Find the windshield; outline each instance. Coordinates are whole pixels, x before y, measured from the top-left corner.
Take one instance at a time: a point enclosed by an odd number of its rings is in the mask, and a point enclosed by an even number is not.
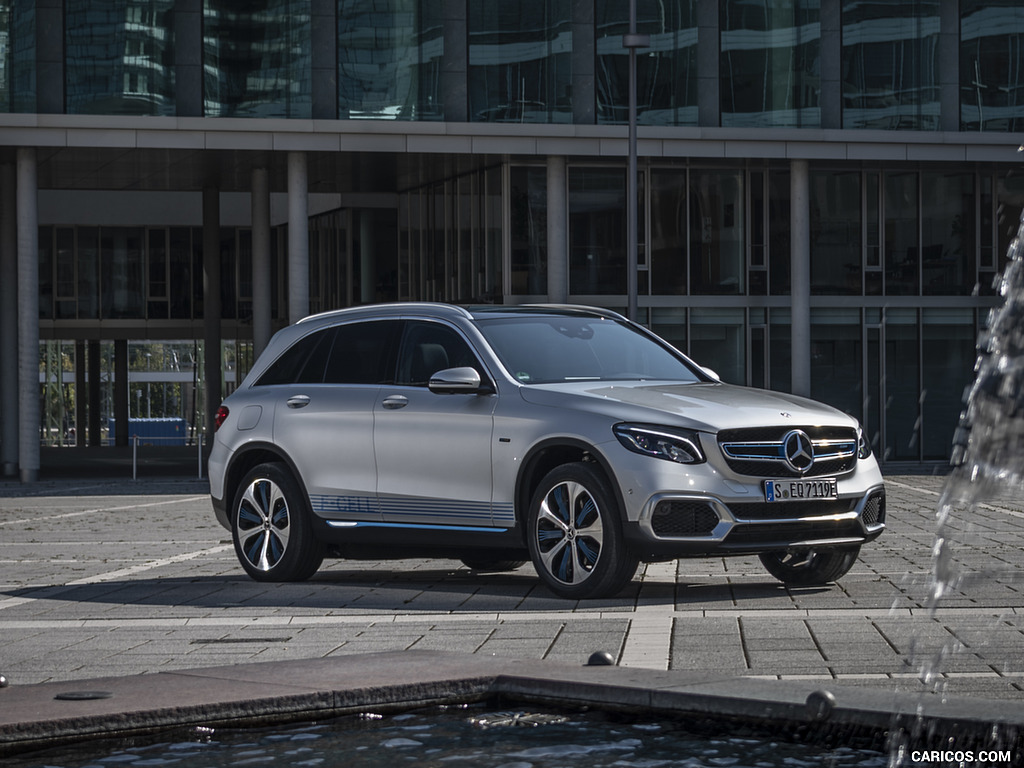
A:
[[[542,315],[525,317],[485,319],[477,322],[479,328],[511,375],[523,384],[534,384],[577,381],[666,380],[692,383],[701,380],[699,375],[679,357],[666,347],[620,322],[604,318]]]

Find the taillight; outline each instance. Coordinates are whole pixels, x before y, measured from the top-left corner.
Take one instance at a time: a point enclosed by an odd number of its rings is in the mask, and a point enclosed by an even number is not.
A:
[[[214,421],[214,431],[216,432],[229,415],[229,410],[226,406],[222,405],[218,409]]]

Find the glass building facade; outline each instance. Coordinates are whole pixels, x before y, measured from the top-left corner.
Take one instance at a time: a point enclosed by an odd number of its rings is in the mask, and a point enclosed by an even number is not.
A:
[[[288,322],[293,282],[292,159],[302,154],[306,165],[308,312],[389,299],[503,303],[564,300],[626,310],[629,300],[625,143],[628,108],[628,0],[525,0],[440,3],[417,0],[136,0],[39,4],[12,0],[0,6],[0,139],[11,159],[27,146],[36,148],[40,209],[38,225],[39,323],[50,366],[70,357],[58,350],[115,336],[134,345],[198,343],[212,311],[231,347],[232,375],[244,373],[261,313],[277,327]],[[791,392],[801,365],[809,375],[809,393],[860,418],[884,461],[941,462],[947,458],[963,390],[972,375],[976,341],[998,296],[994,287],[1024,204],[1024,182],[1012,172],[1024,116],[1024,10],[1008,0],[773,0],[763,1],[637,0],[637,29],[650,40],[637,54],[638,318],[729,381]],[[272,200],[267,261],[257,262],[261,231],[250,203],[256,170],[267,171]],[[45,115],[60,133],[26,139],[23,115]],[[222,209],[212,227],[200,198],[210,187],[221,192]],[[794,284],[794,251],[806,247],[809,278]],[[807,324],[809,357],[793,349],[794,331]],[[101,346],[104,367],[130,348]],[[799,295],[808,296],[809,316],[793,314]],[[261,298],[258,282],[270,277],[269,299]]]

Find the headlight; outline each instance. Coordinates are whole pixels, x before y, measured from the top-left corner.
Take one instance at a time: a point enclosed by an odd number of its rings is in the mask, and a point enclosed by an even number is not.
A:
[[[858,451],[857,453],[858,459],[866,459],[871,456],[872,452],[870,443],[866,437],[862,428],[858,428]]]
[[[621,423],[613,427],[614,434],[623,446],[634,452],[683,464],[693,464],[705,462],[705,458],[701,450],[698,434],[694,431],[668,428],[637,424]]]

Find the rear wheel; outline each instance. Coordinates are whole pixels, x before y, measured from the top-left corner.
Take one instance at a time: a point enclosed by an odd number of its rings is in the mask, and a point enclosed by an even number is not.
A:
[[[860,550],[859,546],[845,548],[804,548],[774,551],[764,553],[759,556],[762,563],[770,574],[787,585],[796,586],[815,586],[827,584],[840,578],[850,570],[856,561]]]
[[[604,477],[591,465],[580,462],[557,467],[545,476],[533,497],[528,511],[528,544],[534,566],[543,582],[557,595],[571,599],[607,597],[617,593],[631,580],[638,566],[638,558],[627,549],[622,532],[619,506]]]
[[[324,557],[324,546],[314,537],[310,521],[310,512],[301,488],[292,475],[282,464],[266,463],[255,467],[243,478],[232,509],[232,532],[236,554],[244,570],[255,580],[270,582],[302,581],[313,575],[321,565]]]

